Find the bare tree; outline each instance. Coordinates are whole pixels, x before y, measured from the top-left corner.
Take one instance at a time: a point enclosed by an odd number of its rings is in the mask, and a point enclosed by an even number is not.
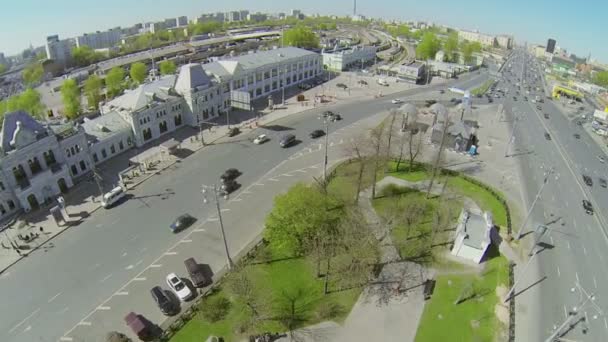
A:
[[[386,131],[386,129],[383,122],[382,124],[375,128],[370,131],[369,140],[369,147],[371,150],[374,167],[372,174],[372,194],[371,198],[374,199],[376,194],[376,187],[377,175],[379,170],[379,166],[384,162],[386,162],[386,160],[382,154],[382,148],[385,147],[383,142]]]
[[[250,318],[248,323],[251,325],[255,325],[259,321],[264,319],[268,311],[270,298],[266,295],[262,295],[259,287],[251,278],[248,267],[243,264],[238,264],[228,276],[228,287],[234,296],[244,304],[249,310],[249,314]]]
[[[399,111],[398,110],[393,108],[389,112],[389,125],[386,130],[386,145],[387,143],[386,150],[386,157],[385,157],[387,161],[390,160],[391,154],[391,144],[393,135],[395,131],[395,123],[397,115]]]
[[[362,187],[363,177],[365,170],[366,163],[365,150],[365,140],[361,137],[356,137],[352,139],[346,147],[345,150],[346,155],[359,164],[357,176],[357,185],[354,203],[357,204],[359,199],[359,195],[361,191]]]
[[[432,166],[432,175],[429,184],[427,192],[427,198],[430,198],[433,185],[438,172],[441,168],[441,160],[442,160],[445,147],[447,133],[449,126],[449,114],[446,108],[441,105],[435,104],[433,109],[435,112],[436,116],[444,116],[442,131],[441,141],[436,155],[435,160]]]

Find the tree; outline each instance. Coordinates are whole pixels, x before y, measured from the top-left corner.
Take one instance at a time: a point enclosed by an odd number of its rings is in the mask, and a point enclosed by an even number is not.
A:
[[[431,32],[428,32],[423,35],[420,44],[416,48],[416,54],[418,58],[423,59],[432,59],[441,48],[441,43],[435,34]]]
[[[451,31],[453,32],[450,32],[446,41],[443,48],[444,50],[447,61],[451,62],[455,62],[456,61],[456,57],[455,55],[458,50],[458,44],[459,42],[458,37],[458,33],[455,31]]]
[[[592,82],[597,85],[603,87],[608,87],[608,71],[602,71],[595,73],[595,74],[592,79]]]
[[[365,170],[366,162],[367,162],[364,154],[365,148],[365,138],[361,137],[352,139],[348,144],[345,149],[346,154],[350,159],[350,160],[355,162],[359,165],[357,173],[357,186],[354,201],[354,205],[358,204],[359,197],[362,189],[363,177]]]
[[[124,88],[123,87],[123,83],[125,76],[124,70],[120,67],[113,67],[108,73],[105,80],[106,86],[106,90],[108,97],[112,98],[120,94]]]
[[[31,87],[36,85],[40,83],[44,74],[44,70],[41,63],[34,62],[25,67],[22,73],[22,77],[24,82],[26,86]]]
[[[175,74],[177,68],[174,62],[166,60],[159,63],[160,74],[163,75]]]
[[[131,64],[130,71],[130,78],[138,84],[142,84],[145,80],[147,76],[147,68],[145,64],[140,62],[136,62],[136,63]]]
[[[433,110],[438,117],[443,117],[443,126],[441,140],[434,162],[432,166],[432,173],[431,177],[427,191],[427,198],[430,198],[433,184],[437,175],[441,168],[441,163],[445,147],[445,142],[447,134],[448,129],[450,125],[449,114],[447,110],[443,105],[435,104]]]
[[[301,26],[297,26],[295,27],[284,31],[283,36],[284,42],[286,45],[298,47],[303,48],[317,48],[319,45],[319,39],[315,33],[307,27]]]
[[[481,50],[481,44],[478,42],[473,42],[463,41],[460,47],[461,52],[465,63],[469,63],[472,61],[472,57],[473,53],[482,51]]]
[[[112,332],[107,333],[106,338],[106,342],[132,342],[132,340],[125,335],[121,333],[116,331],[112,331]]]
[[[82,67],[90,65],[98,61],[102,58],[102,54],[96,53],[91,47],[84,45],[79,47],[74,47],[72,50],[72,56],[76,65]]]
[[[385,148],[385,142],[384,144],[385,135],[387,130],[383,123],[377,127],[371,130],[368,139],[368,149],[370,149],[370,155],[372,156],[372,160],[374,164],[374,167],[372,171],[372,193],[371,198],[374,199],[376,194],[376,185],[378,173],[380,165],[384,165],[387,161],[382,153],[383,148]]]
[[[248,309],[246,313],[248,318],[244,325],[237,328],[244,328],[245,331],[252,326],[256,326],[257,322],[266,319],[271,307],[272,298],[263,292],[264,288],[259,286],[256,282],[252,280],[249,268],[245,265],[239,263],[234,270],[228,274],[227,281],[227,287],[236,300],[244,305]]]
[[[8,68],[5,64],[1,64],[0,62],[0,74],[4,73]]]
[[[26,112],[35,117],[41,118],[44,112],[45,108],[41,101],[41,96],[35,89],[29,88],[20,94],[12,96],[4,101],[0,102],[0,114],[22,110]]]
[[[194,35],[200,35],[204,34],[217,32],[221,30],[222,28],[222,24],[217,22],[210,21],[208,22],[198,23],[189,25],[189,31]]]
[[[96,110],[99,108],[99,103],[102,98],[102,94],[101,94],[103,86],[103,81],[96,75],[90,75],[84,83],[84,92],[87,99],[88,108],[92,108]]]
[[[61,85],[61,93],[64,106],[65,113],[68,119],[74,119],[81,114],[80,91],[79,87],[75,79],[68,79]]]
[[[315,188],[300,183],[293,186],[286,194],[278,195],[275,199],[273,209],[267,217],[266,222],[265,238],[272,244],[281,250],[293,252],[297,255],[304,255],[310,251],[310,246],[314,245],[314,241],[320,237],[322,233],[328,230],[339,221],[340,214],[338,210],[327,209],[335,207],[335,202],[330,198],[324,195]]]

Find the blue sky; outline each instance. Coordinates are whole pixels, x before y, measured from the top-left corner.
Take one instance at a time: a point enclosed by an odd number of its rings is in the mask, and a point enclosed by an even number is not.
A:
[[[555,38],[559,45],[581,56],[591,55],[604,62],[608,62],[607,28],[604,19],[608,9],[608,0],[581,0],[577,1],[521,0],[500,1],[490,0],[427,0],[423,1],[405,0],[358,0],[358,12],[364,15],[394,19],[426,20],[467,29],[477,29],[482,32],[493,33],[509,33],[515,35],[517,40],[544,44],[549,36]],[[43,45],[46,35],[58,33],[62,37],[76,36],[81,33],[105,29],[115,26],[129,26],[138,22],[157,20],[182,14],[194,19],[199,13],[242,9],[257,10],[267,12],[287,12],[293,8],[300,9],[307,13],[334,14],[341,15],[352,14],[353,0],[322,0],[294,1],[258,0],[254,1],[234,0],[211,1],[187,0],[4,0],[0,17],[0,52],[11,54],[21,51],[31,43],[35,46]]]

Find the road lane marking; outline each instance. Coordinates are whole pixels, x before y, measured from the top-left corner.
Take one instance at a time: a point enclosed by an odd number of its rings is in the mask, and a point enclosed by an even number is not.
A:
[[[576,280],[577,284],[580,284],[579,277],[577,272],[575,272]]]
[[[289,177],[293,177],[291,174],[285,173],[283,174],[282,175],[282,176]]]
[[[264,184],[262,183],[254,183],[253,186],[264,186]]]
[[[61,314],[62,314],[68,311],[69,309],[69,307],[65,307],[65,308],[58,312],[56,313]]]
[[[559,266],[557,266],[557,273],[559,278],[561,276],[561,272],[560,271]]]
[[[570,243],[567,239],[567,246],[570,251],[571,248]]]
[[[231,210],[232,209],[227,208],[223,208],[222,207],[221,212],[227,212]]]
[[[100,306],[96,309],[103,311],[107,311],[111,309],[111,307],[107,306]]]
[[[158,268],[162,267],[162,264],[153,264],[148,267],[150,268]]]
[[[135,265],[136,266],[138,266],[143,263],[143,260],[138,261]]]
[[[109,279],[112,275],[113,274],[110,274],[108,275],[101,280],[102,283]]]
[[[206,230],[202,228],[197,229],[193,230],[195,232],[205,232]]]
[[[587,251],[585,246],[583,246],[583,251],[585,255],[587,255]]]
[[[121,257],[125,257],[129,254],[126,252],[125,252],[121,255]]]
[[[163,254],[171,256],[173,255],[177,255],[179,253],[172,251],[174,252],[166,252]]]
[[[217,218],[209,218],[208,221],[211,222],[216,222],[220,220]]]
[[[608,331],[608,320],[607,322],[606,317],[604,319],[605,327]]]
[[[552,245],[555,245],[554,242],[553,238],[554,237],[550,236],[550,240]]]
[[[130,270],[134,268],[134,265],[127,265],[129,266],[125,267],[125,270]]]
[[[78,323],[78,325],[83,326],[91,326],[92,324],[91,322],[87,321],[82,321]]]
[[[563,307],[566,319],[568,317],[568,313],[567,309],[565,305],[563,305]]]
[[[252,194],[252,192],[247,190],[246,190],[241,193],[243,194]]]
[[[69,342],[73,341],[73,338],[65,336],[61,336],[63,337],[60,337],[59,341],[65,342]]]
[[[190,239],[184,239],[179,242],[181,243],[190,243],[193,241]]]
[[[597,282],[595,276],[593,276],[594,287],[597,289]]]
[[[52,302],[63,293],[59,292],[48,300],[47,303],[51,303]]]
[[[237,199],[232,199],[233,202],[239,202],[243,200],[240,198],[235,198]]]
[[[295,172],[303,173],[307,173],[307,171],[303,170],[299,169],[301,170],[296,170]]]
[[[279,182],[280,181],[274,178],[270,178],[267,180],[275,182]]]
[[[127,296],[129,293],[125,291],[120,291],[122,292],[118,292],[114,295],[119,296]]]
[[[40,308],[39,308],[35,310],[29,315],[16,325],[8,331],[11,333],[15,330],[17,329],[22,325],[28,320],[40,311]]]
[[[148,279],[145,277],[137,277],[132,279],[134,280],[132,281],[145,281]]]

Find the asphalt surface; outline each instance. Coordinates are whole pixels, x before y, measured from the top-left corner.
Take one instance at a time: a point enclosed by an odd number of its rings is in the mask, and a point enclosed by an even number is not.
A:
[[[524,236],[531,247],[535,238],[540,238],[538,252],[527,270],[524,265],[519,265],[517,273],[521,279],[516,289],[517,313],[517,341],[544,341],[570,317],[575,308],[579,313],[572,319],[573,325],[569,324],[563,329],[565,339],[579,341],[605,341],[608,334],[608,323],[598,309],[608,308],[607,274],[604,270],[608,240],[604,231],[606,221],[603,213],[608,207],[608,191],[598,185],[598,177],[606,177],[606,165],[600,162],[597,157],[604,154],[582,128],[562,114],[553,100],[545,100],[540,111],[535,104],[524,100],[524,92],[513,101],[514,90],[512,88],[505,100],[505,107],[520,119],[515,124],[515,141],[510,157],[520,159],[521,170],[525,201],[524,208],[529,208],[544,181],[547,170],[554,169],[534,209],[526,228],[533,231],[540,223],[550,228],[544,236],[534,233]],[[587,215],[582,206],[582,199],[588,199],[594,204],[595,215]],[[591,176],[594,182],[593,188],[585,185],[582,179],[583,174]],[[521,62],[514,62],[513,70],[518,77],[521,72]],[[514,81],[510,83],[500,82],[499,88],[516,85]],[[596,297],[582,306],[588,295]],[[581,286],[587,295],[578,290],[577,284]],[[580,134],[580,140],[574,137],[575,132]],[[545,112],[550,115],[547,120],[544,116]],[[550,134],[550,139],[545,138],[545,133]]]
[[[12,267],[0,279],[0,292],[4,294],[0,316],[0,341],[12,342],[51,341],[102,341],[104,333],[111,330],[127,331],[122,319],[130,310],[140,313],[158,324],[163,318],[149,295],[149,288],[159,284],[166,289],[165,276],[172,271],[185,277],[183,259],[193,256],[216,272],[227,264],[213,204],[203,205],[202,184],[213,185],[226,168],[236,167],[244,173],[237,180],[243,186],[226,201],[222,200],[223,218],[232,254],[244,247],[261,232],[264,217],[271,208],[273,196],[300,179],[305,180],[320,173],[320,141],[312,142],[307,133],[323,126],[318,115],[324,108],[293,115],[246,135],[240,135],[208,147],[189,157],[134,190],[129,200],[110,210],[98,210],[81,224],[53,240],[54,247],[33,255]],[[482,84],[487,78],[486,72],[464,76],[448,84],[414,89],[371,101],[341,104],[330,109],[342,114],[343,120],[331,125],[332,138],[330,145],[330,158],[340,157],[339,147],[344,141],[339,130],[354,129],[362,122],[392,107],[389,100],[425,93],[432,94],[451,85],[469,89]],[[167,226],[179,215],[187,212],[198,219],[193,226],[179,234],[172,234]],[[296,134],[301,143],[284,150],[278,146],[279,137],[288,132]],[[269,134],[272,140],[263,145],[253,145],[250,140],[259,133]]]

